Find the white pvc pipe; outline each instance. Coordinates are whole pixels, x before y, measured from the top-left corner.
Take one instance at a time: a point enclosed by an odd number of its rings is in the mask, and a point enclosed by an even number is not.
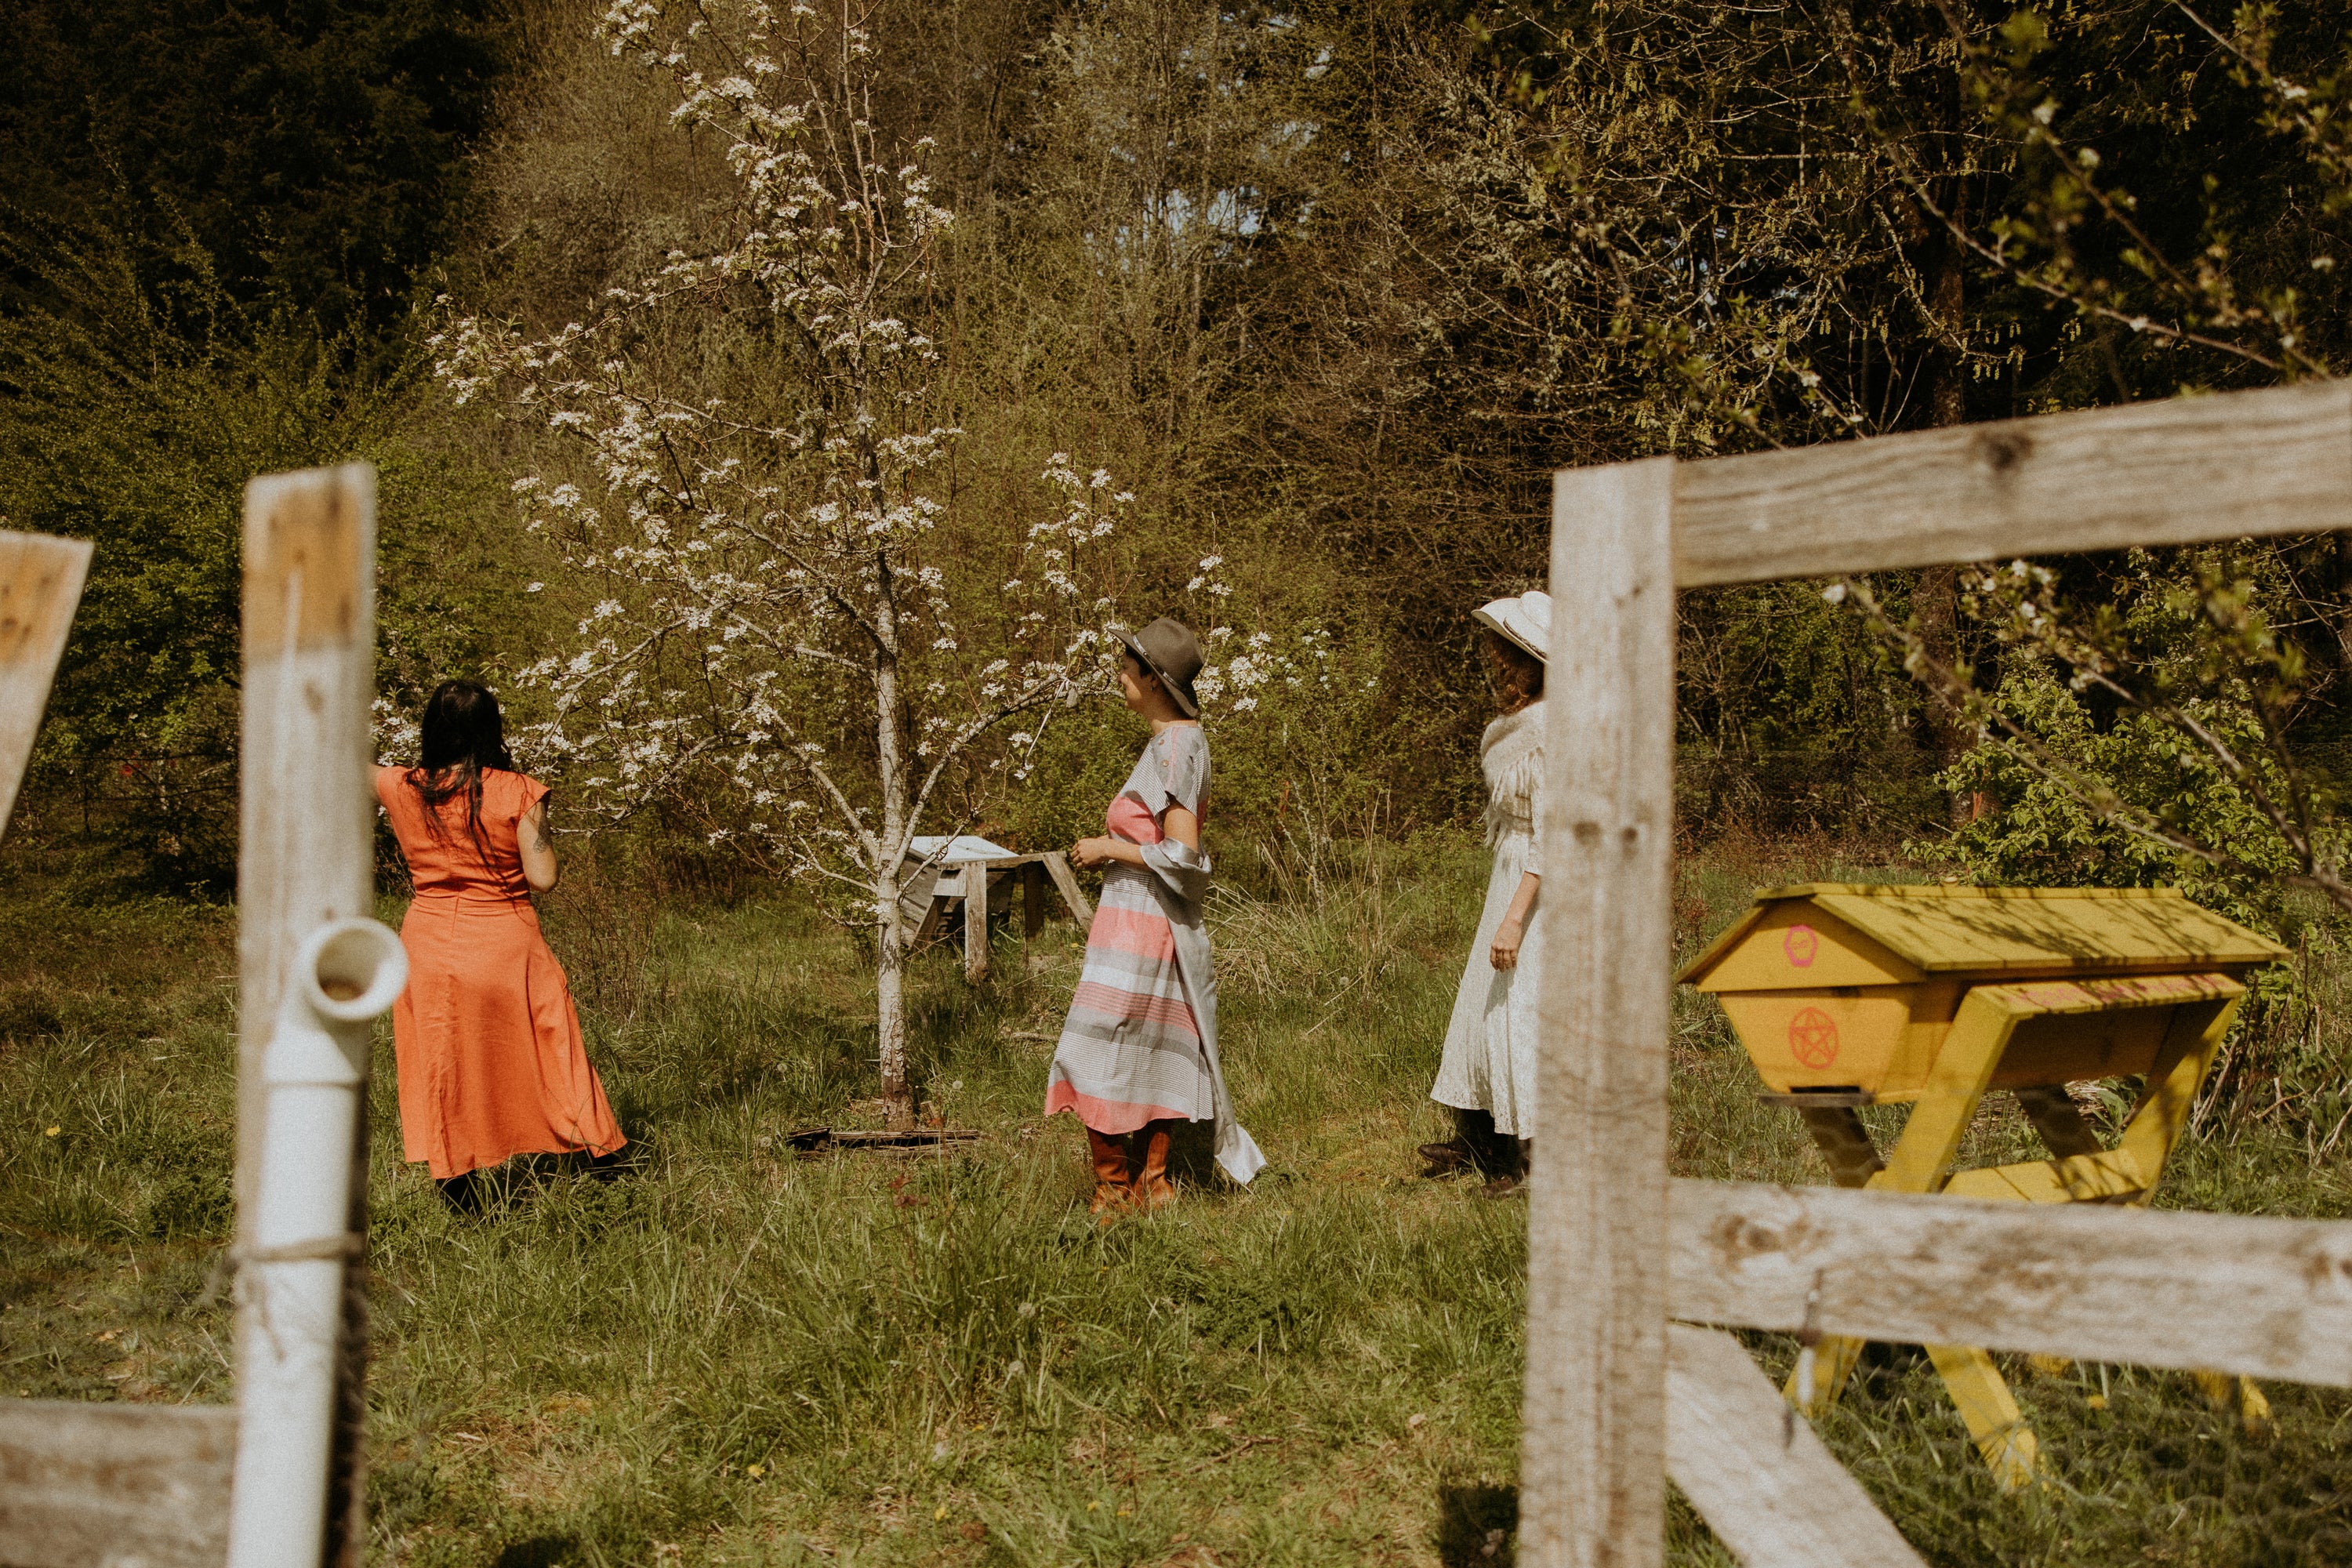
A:
[[[326,1507],[334,1417],[336,1352],[345,1270],[358,1241],[348,1235],[354,1134],[370,1044],[370,1022],[390,1007],[407,982],[407,960],[398,935],[373,919],[334,921],[314,931],[297,952],[263,1065],[267,1106],[256,1214],[238,1283],[256,1310],[237,1375],[238,1429],[231,1504],[228,1568],[320,1568],[325,1554]]]

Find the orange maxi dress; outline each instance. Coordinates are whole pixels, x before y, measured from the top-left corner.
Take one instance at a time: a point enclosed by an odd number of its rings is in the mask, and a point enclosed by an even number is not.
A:
[[[400,932],[410,962],[410,983],[393,1008],[404,1155],[445,1181],[523,1152],[613,1152],[626,1142],[590,1063],[565,973],[544,940],[522,870],[519,836],[521,818],[548,791],[536,780],[501,769],[483,771],[479,845],[469,831],[463,794],[442,804],[437,834],[406,768],[378,770],[374,784],[412,872],[415,893]]]

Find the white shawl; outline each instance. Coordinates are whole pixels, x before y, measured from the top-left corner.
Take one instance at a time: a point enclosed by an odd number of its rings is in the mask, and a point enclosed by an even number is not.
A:
[[[1517,832],[1533,837],[1539,814],[1543,787],[1544,705],[1540,700],[1494,720],[1486,729],[1481,744],[1481,763],[1491,797],[1485,816],[1486,844],[1491,847],[1507,833]],[[1539,859],[1531,848],[1526,869],[1540,876]]]

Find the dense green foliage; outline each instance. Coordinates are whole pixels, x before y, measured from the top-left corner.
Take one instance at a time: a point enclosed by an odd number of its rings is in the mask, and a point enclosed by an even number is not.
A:
[[[465,151],[492,112],[494,88],[513,57],[517,17],[498,5],[418,4],[14,5],[0,79],[0,524],[91,539],[99,544],[21,824],[21,852],[58,852],[98,879],[185,892],[226,893],[234,877],[239,510],[244,482],[256,473],[369,457],[383,470],[383,623],[389,685],[478,664],[517,584],[483,573],[483,550],[510,556],[501,539],[479,536],[478,471],[450,463],[435,416],[415,399],[409,326],[418,278],[460,240]]]
[[[10,230],[135,235],[199,252],[233,299],[295,305],[332,333],[351,325],[378,334],[405,314],[415,277],[450,246],[464,152],[490,115],[493,89],[510,55],[515,19],[504,0],[285,0],[253,5],[214,0],[130,0],[101,5],[14,2],[5,9],[9,47],[0,58],[0,209]],[[46,280],[22,253],[10,257],[9,294],[41,298]]]
[[[943,203],[958,214],[932,303],[965,438],[950,482],[980,532],[1016,526],[1007,497],[1051,450],[1078,451],[1138,490],[1122,600],[1175,605],[1202,555],[1226,557],[1231,623],[1300,668],[1346,669],[1343,705],[1304,679],[1289,709],[1222,724],[1225,821],[1263,827],[1293,808],[1433,821],[1475,805],[1469,752],[1487,706],[1465,610],[1545,575],[1543,474],[1561,463],[1788,444],[2264,382],[2331,369],[2346,353],[2342,32],[2326,6],[2209,17],[2149,0],[2045,10],[1909,5],[1209,7],[1123,0],[1060,9],[971,3],[876,9],[889,136],[935,138]],[[420,289],[551,329],[608,284],[716,231],[730,190],[709,143],[671,127],[656,85],[590,38],[594,5],[379,1],[306,7],[21,5],[0,119],[0,517],[101,543],[26,825],[27,843],[110,845],[116,868],[169,888],[224,886],[237,487],[252,470],[364,454],[385,468],[387,687],[404,701],[441,671],[510,672],[591,590],[536,564],[500,492],[545,433],[448,410],[419,376]],[[1892,836],[1936,831],[1953,787],[2009,804],[2031,786],[1993,759],[1938,782],[1974,731],[1908,684],[1870,629],[1796,586],[1693,594],[1685,607],[1683,805],[1690,826]],[[2254,576],[2257,608],[2301,659],[2274,742],[2282,765],[2327,765],[2339,752],[2352,556],[2290,541]],[[1026,795],[975,779],[954,804],[967,820],[1045,841],[1083,827],[1107,733],[1066,726]],[[1933,573],[1879,583],[1880,599],[1992,694],[2043,681]],[[2087,561],[2067,574],[2076,603],[2128,600],[2131,570]],[[2102,734],[2114,716],[2055,670],[2057,698]]]
[[[661,1561],[1484,1561],[1510,1519],[1522,1237],[1511,1212],[1406,1175],[1477,891],[1475,736],[1491,710],[1466,611],[1546,578],[1549,469],[1659,453],[1696,457],[2269,383],[2352,369],[2352,45],[2333,1],[2204,16],[2165,0],[2012,6],[1892,0],[1215,5],[1176,0],[887,0],[874,8],[887,139],[933,138],[948,232],[920,326],[945,346],[961,548],[991,562],[1027,522],[1016,498],[1057,450],[1137,492],[1118,565],[1123,605],[1230,626],[1268,671],[1249,709],[1215,711],[1218,935],[1236,1096],[1277,1166],[1260,1184],[1104,1235],[1082,1218],[1066,1127],[1033,1119],[1043,1046],[1076,970],[1058,936],[982,993],[929,957],[915,976],[918,1091],[992,1139],[954,1165],[793,1162],[778,1131],[876,1116],[868,961],[791,897],[749,897],[705,837],[740,805],[717,788],[648,811],[630,840],[576,847],[548,919],[639,1163],[612,1188],[532,1168],[489,1226],[454,1226],[396,1154],[388,1060],[376,1077],[381,1316],[372,1489],[382,1542],[404,1562],[509,1564]],[[552,331],[738,216],[710,139],[672,125],[661,89],[592,39],[595,0],[15,1],[0,76],[0,525],[94,539],[95,569],[0,869],[0,1097],[23,1109],[0,1141],[0,1393],[217,1398],[229,1126],[228,923],[234,863],[239,496],[252,473],[362,456],[382,474],[381,688],[397,714],[446,674],[512,682],[599,594],[522,528],[507,480],[546,465],[551,433],[434,386],[425,340],[459,311]],[[1948,572],[1692,593],[1681,605],[1678,931],[1686,950],[1769,881],[1880,874],[1788,843],[1909,847],[1897,874],[2049,883],[2173,883],[2289,939],[2192,1130],[2165,1201],[2215,1210],[2344,1215],[2343,922],[2323,891],[2352,731],[2352,545],[2299,539],[2236,550],[2074,560],[1990,584]],[[2276,1390],[2278,1441],[2258,1449],[2194,1405],[2182,1379],[2088,1370],[2018,1381],[2061,1483],[2018,1500],[1993,1494],[1929,1375],[1899,1355],[1875,1365],[1825,1433],[1914,1541],[1948,1563],[2342,1561],[2352,1482],[2338,1395]],[[1676,1018],[1674,1139],[1683,1174],[1820,1180],[1796,1129],[1765,1108],[1718,1016],[1686,998]],[[1027,848],[1090,830],[1141,737],[1131,715],[1085,706],[1055,718],[1029,781],[955,780],[955,821]],[[791,388],[721,312],[690,348],[788,404]],[[1974,1153],[2021,1154],[2019,1129],[1985,1118]],[[1683,1511],[1677,1561],[1721,1560]],[[1218,554],[1230,600],[1189,586]]]

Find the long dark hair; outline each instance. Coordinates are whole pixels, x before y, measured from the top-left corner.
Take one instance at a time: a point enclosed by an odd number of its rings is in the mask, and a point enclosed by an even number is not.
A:
[[[438,838],[446,833],[439,807],[461,793],[466,796],[467,832],[487,862],[488,858],[480,826],[483,770],[518,771],[504,742],[502,715],[495,696],[487,687],[470,680],[454,679],[442,682],[431,694],[421,719],[421,761],[407,777],[423,800],[429,830]]]
[[[1505,714],[1513,712],[1543,697],[1546,669],[1544,661],[1487,628],[1483,633],[1487,647],[1502,666],[1497,683],[1497,701]]]

